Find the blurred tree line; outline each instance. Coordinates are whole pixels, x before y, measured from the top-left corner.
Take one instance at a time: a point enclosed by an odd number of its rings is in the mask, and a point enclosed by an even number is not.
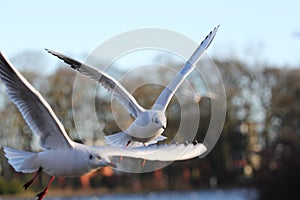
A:
[[[192,189],[248,186],[257,188],[262,199],[281,199],[287,195],[292,198],[299,199],[300,189],[300,175],[299,171],[300,163],[300,128],[299,124],[300,112],[300,69],[293,69],[286,67],[269,66],[260,64],[251,66],[237,59],[214,60],[221,73],[226,91],[227,104],[225,124],[221,136],[213,150],[203,159],[195,159],[173,163],[165,168],[150,173],[140,174],[129,174],[117,172],[107,175],[104,171],[96,172],[103,175],[94,176],[90,181],[89,187],[95,188],[126,189],[124,183],[131,185],[133,191],[145,190],[186,189]],[[32,67],[20,70],[27,80],[43,95],[65,127],[71,138],[90,144],[102,144],[103,135],[115,133],[133,121],[128,115],[121,115],[128,112],[116,103],[117,116],[112,113],[111,96],[85,77],[78,77],[76,73],[63,64],[56,64],[57,71],[49,73],[41,73],[44,64],[43,55],[33,56],[27,53],[12,60],[19,70],[19,64]],[[10,101],[5,93],[3,84],[1,84],[0,103],[0,147],[7,145],[18,149],[34,151],[39,150],[37,138],[33,134],[14,105]],[[28,175],[15,173],[9,165],[1,151],[0,168],[0,194],[20,192],[21,184],[28,179]],[[193,96],[187,97],[183,105],[179,105],[177,98],[173,98],[167,110],[168,126],[165,135],[171,140],[176,133],[180,122],[180,109],[188,109],[191,102],[196,100]],[[136,89],[133,94],[142,105],[149,108],[164,87],[157,85],[144,85]],[[197,103],[201,112],[198,131],[195,140],[202,141],[208,128],[211,114],[210,109],[212,99],[203,98]],[[79,188],[82,184],[81,179],[61,179],[55,184],[61,188],[68,187]],[[188,78],[192,85],[201,92],[206,91],[205,85],[191,74]],[[170,71],[157,68],[158,80],[173,76]],[[137,85],[148,71],[144,71],[140,76],[131,78],[127,84]],[[124,72],[122,68],[114,68],[112,72],[114,77],[121,76]],[[169,61],[175,69],[179,69],[183,63],[173,63]],[[81,118],[76,118],[74,111],[80,114]],[[180,88],[177,94],[181,95],[184,88]],[[120,117],[123,120],[114,121],[115,117]],[[44,176],[40,181],[47,180]],[[208,71],[210,66],[205,66]]]

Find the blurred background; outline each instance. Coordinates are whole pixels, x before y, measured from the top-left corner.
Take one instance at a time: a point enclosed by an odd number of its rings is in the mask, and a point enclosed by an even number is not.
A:
[[[50,48],[82,60],[101,43],[113,36],[123,32],[141,28],[161,28],[178,32],[198,42],[216,25],[221,24],[218,34],[207,53],[217,66],[222,76],[226,91],[227,101],[226,119],[220,139],[212,151],[204,159],[195,159],[173,163],[167,167],[153,172],[141,174],[131,174],[123,173],[106,168],[79,178],[59,178],[52,186],[50,191],[54,194],[68,195],[162,191],[189,191],[246,188],[250,198],[267,199],[300,199],[300,126],[299,122],[300,114],[300,3],[296,1],[287,1],[280,3],[253,1],[244,3],[237,1],[212,1],[208,2],[188,1],[177,3],[170,1],[153,1],[144,3],[139,1],[117,2],[88,1],[81,3],[53,1],[48,2],[30,1],[21,2],[17,1],[2,2],[0,17],[2,24],[0,43],[1,50],[44,97],[49,103],[74,140],[78,138],[72,112],[72,106],[85,107],[78,102],[72,102],[72,92],[76,73],[44,52],[43,48]],[[38,151],[37,141],[16,108],[8,98],[1,82],[0,87],[0,147],[5,145],[23,150]],[[34,184],[31,190],[25,193],[22,189],[22,184],[32,176],[14,172],[0,152],[0,195],[12,194],[23,195],[40,190],[48,181],[46,174],[39,179],[40,184]],[[110,134],[120,130],[113,119],[110,102],[110,96],[96,95],[96,108],[99,122],[104,129],[96,129],[94,125],[87,122],[83,125],[89,134],[84,142],[93,144],[100,139],[101,133]],[[192,96],[187,98],[184,105],[186,110],[192,100],[198,104],[201,112],[198,132],[195,139],[201,141],[205,135],[210,118],[211,99]],[[182,108],[174,98],[168,109],[168,128],[165,135],[171,138],[176,133],[180,119],[178,114]],[[162,88],[144,86],[133,94],[143,106],[150,107]],[[136,62],[135,58],[113,67],[112,75],[116,76],[120,75]],[[152,59],[164,59],[165,63],[178,70],[183,63],[168,56],[156,55]],[[188,79],[200,92],[202,87],[192,75]],[[158,71],[162,78],[168,75],[168,71],[164,72]],[[132,78],[132,85],[144,76],[140,75],[136,80]],[[85,81],[80,87],[85,88]]]

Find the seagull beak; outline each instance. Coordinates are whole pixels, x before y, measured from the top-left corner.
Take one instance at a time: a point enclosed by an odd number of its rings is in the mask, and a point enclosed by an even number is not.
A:
[[[115,163],[110,162],[105,164],[107,165],[107,166],[115,168],[117,167]]]
[[[110,161],[112,160],[109,159],[104,157],[100,160],[100,164],[101,162],[104,166],[115,167],[116,167],[116,164]]]
[[[116,168],[116,164],[110,161],[102,161],[104,160],[100,161],[101,162],[103,166],[107,166],[111,167]]]
[[[165,130],[166,130],[166,128],[163,124],[162,128]]]

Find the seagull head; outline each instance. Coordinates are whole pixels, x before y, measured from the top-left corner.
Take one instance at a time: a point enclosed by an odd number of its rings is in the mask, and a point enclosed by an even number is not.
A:
[[[167,123],[166,117],[164,112],[160,111],[155,111],[154,113],[153,111],[152,118],[152,124],[158,129],[164,129],[161,131],[164,131],[166,129]]]
[[[116,166],[112,163],[111,162],[108,158],[103,157],[98,153],[94,153],[90,152],[88,156],[88,161],[92,169],[93,168],[98,168],[102,167],[107,166],[115,167]]]

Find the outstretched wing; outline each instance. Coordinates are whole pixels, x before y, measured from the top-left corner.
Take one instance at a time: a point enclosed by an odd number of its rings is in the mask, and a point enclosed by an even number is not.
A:
[[[174,78],[162,92],[154,104],[152,109],[157,110],[161,110],[165,111],[170,101],[174,95],[179,86],[181,85],[185,78],[195,67],[195,66],[199,60],[204,51],[208,48],[215,36],[219,27],[219,25],[212,30],[201,43],[200,45],[195,51],[189,59],[184,65]]]
[[[191,144],[173,144],[151,145],[147,146],[137,147],[128,148],[124,147],[104,146],[94,147],[95,151],[102,157],[108,160],[111,157],[121,157],[138,158],[151,161],[174,161],[185,160],[193,158],[202,155],[208,149],[204,145],[200,143],[195,144],[189,143]]]
[[[5,84],[8,95],[17,107],[25,120],[30,127],[33,132],[37,134],[40,138],[40,144],[43,149],[64,148],[69,148],[73,147],[73,142],[68,136],[63,126],[56,116],[48,103],[44,99],[38,91],[33,88],[33,87],[3,55],[0,51],[0,78],[3,82]]]
[[[88,65],[75,60],[69,57],[57,52],[47,49],[46,50],[46,51],[55,56],[56,56],[61,59],[66,63],[68,64],[74,69],[87,76],[101,85],[115,96],[118,101],[136,118],[139,114],[140,113],[144,111],[144,108],[140,106],[132,95],[116,80],[115,79],[104,72],[98,69]]]

